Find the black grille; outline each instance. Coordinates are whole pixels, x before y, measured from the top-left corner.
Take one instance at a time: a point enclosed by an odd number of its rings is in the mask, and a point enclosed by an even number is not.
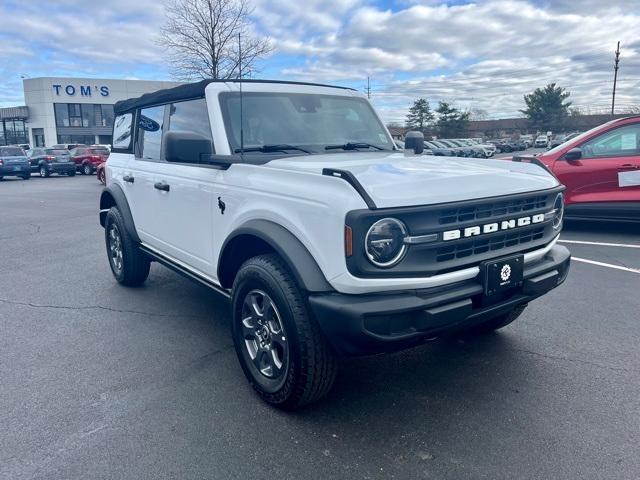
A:
[[[437,262],[443,262],[462,258],[524,244],[537,240],[542,239],[544,235],[545,227],[541,226],[533,229],[507,233],[501,235],[484,238],[480,237],[474,239],[466,242],[439,248],[436,255]]]
[[[546,207],[548,197],[544,195],[518,199],[493,202],[479,205],[443,210],[438,219],[440,225],[446,225],[470,221],[479,220],[514,214],[525,212]]]

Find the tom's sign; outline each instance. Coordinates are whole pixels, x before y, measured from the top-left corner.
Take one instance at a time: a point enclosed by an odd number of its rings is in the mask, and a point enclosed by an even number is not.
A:
[[[109,86],[102,86],[80,85],[78,86],[69,84],[65,85],[56,84],[52,86],[53,90],[57,96],[64,94],[71,96],[75,96],[77,95],[87,97],[91,97],[92,95],[105,97],[109,96]]]

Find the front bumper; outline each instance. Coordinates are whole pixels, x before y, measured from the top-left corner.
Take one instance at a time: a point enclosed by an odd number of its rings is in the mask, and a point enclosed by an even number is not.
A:
[[[546,293],[564,282],[569,271],[570,253],[565,247],[556,245],[538,261],[525,265],[523,286],[503,294],[487,297],[483,294],[483,286],[477,278],[449,285],[423,290],[413,290],[361,295],[352,295],[336,293],[309,295],[309,304],[316,318],[329,341],[339,353],[348,356],[359,356],[403,349],[420,343],[425,340],[499,316]]]
[[[5,165],[0,166],[0,176],[21,176],[30,174],[31,170],[29,164],[20,164],[18,165],[11,164]]]

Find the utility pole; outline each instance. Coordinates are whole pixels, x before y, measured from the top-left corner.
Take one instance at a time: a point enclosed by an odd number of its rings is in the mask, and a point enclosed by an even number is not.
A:
[[[371,95],[370,78],[368,75],[367,80],[367,84],[366,91],[368,99],[370,99],[371,98],[370,93]]]
[[[617,75],[619,67],[620,44],[620,40],[617,43],[617,48],[615,54],[614,75],[614,79],[612,97],[611,115],[614,116],[615,101],[616,87],[617,79]]]

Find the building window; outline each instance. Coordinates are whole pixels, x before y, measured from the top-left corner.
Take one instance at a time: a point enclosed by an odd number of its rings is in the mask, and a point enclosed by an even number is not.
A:
[[[82,121],[81,104],[68,104],[69,114],[69,120],[70,126],[75,127],[79,127],[83,126]]]
[[[95,136],[91,135],[68,135],[65,134],[57,136],[58,144],[67,144],[86,145],[90,145],[94,144],[95,140]]]
[[[103,145],[111,145],[112,143],[112,136],[110,135],[99,135],[98,138],[98,144]]]
[[[68,104],[60,104],[56,103],[54,106],[55,113],[56,125],[60,127],[66,127],[70,126],[69,119]]]
[[[7,119],[0,122],[0,144],[8,145],[15,144],[28,144],[29,140],[28,139],[27,131],[24,120],[20,119]]]
[[[113,126],[114,118],[114,109],[113,105],[101,105],[102,115],[102,119],[103,121],[102,126],[108,127],[112,127]]]
[[[43,147],[45,146],[44,133],[44,129],[40,128],[33,128],[32,130],[33,142],[33,147]]]

